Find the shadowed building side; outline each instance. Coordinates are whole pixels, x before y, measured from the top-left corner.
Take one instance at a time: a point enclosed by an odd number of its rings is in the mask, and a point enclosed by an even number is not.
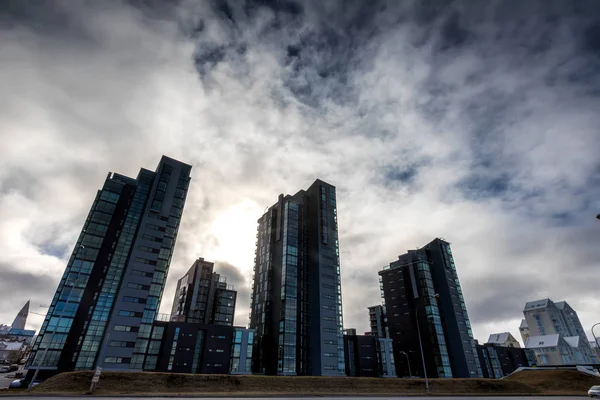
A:
[[[336,195],[335,187],[317,179],[307,190],[302,190],[294,195],[280,195],[278,200],[258,221],[257,241],[250,322],[250,327],[256,330],[257,339],[254,351],[254,372],[273,375],[345,376],[342,310]]]

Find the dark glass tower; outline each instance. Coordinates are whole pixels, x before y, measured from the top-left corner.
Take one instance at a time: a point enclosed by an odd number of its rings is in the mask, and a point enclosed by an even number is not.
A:
[[[189,185],[191,166],[163,156],[155,172],[141,169],[136,179],[110,172],[102,188],[97,194],[55,294],[28,361],[30,371],[40,368],[42,377],[58,372],[89,369],[100,366],[106,369],[125,370],[140,370],[151,329],[161,298]]]
[[[419,341],[420,334],[428,377],[453,378],[481,377],[482,373],[460,284],[449,244],[441,239],[436,239],[420,249],[408,252],[379,272],[386,312],[390,336],[393,340],[396,364],[399,376],[409,376],[407,361],[408,357],[413,374],[423,376],[423,371]]]
[[[302,190],[294,195],[280,195],[278,200],[258,221],[258,229],[250,323],[250,327],[256,330],[257,338],[254,349],[253,366],[255,372],[273,375],[319,375],[345,376],[342,310],[336,199],[335,187],[317,179],[307,190]]]
[[[228,285],[225,277],[213,271],[214,264],[199,257],[188,271],[178,282],[171,314],[171,321],[178,322],[187,322],[233,326],[237,293],[232,285]]]

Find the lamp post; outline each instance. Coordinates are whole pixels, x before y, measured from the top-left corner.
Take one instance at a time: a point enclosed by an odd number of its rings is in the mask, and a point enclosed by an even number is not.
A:
[[[407,353],[403,351],[400,351],[399,354],[404,354],[405,358],[406,356],[408,367],[409,373],[409,377],[412,377],[411,367],[410,365],[410,361]]]
[[[63,317],[66,308],[71,297],[72,291],[76,288],[80,278],[78,270],[76,279],[73,283],[73,287],[69,291],[64,306],[59,313],[57,322],[55,327],[51,333],[50,338],[47,344],[41,359],[37,366],[31,381],[28,386],[28,393],[31,389],[40,369],[40,364],[43,366],[45,360],[49,349],[52,344],[53,339]],[[81,245],[78,247],[83,250],[82,263],[85,261],[85,246]],[[60,296],[57,301],[57,305],[60,298]],[[65,284],[67,283],[65,279]],[[37,359],[37,353],[36,356]]]
[[[599,323],[594,324],[591,329],[592,334],[598,347],[599,349],[600,347],[600,343],[599,345],[598,339],[594,333],[594,327],[598,325],[600,325],[600,321]]]
[[[416,321],[419,344],[421,355],[423,369],[425,381],[426,388],[426,392],[430,393],[429,392],[430,390],[429,383],[426,368],[426,363],[424,355],[422,342],[418,317],[418,310],[416,304],[415,305],[415,317]],[[439,298],[439,294],[436,293],[434,296],[430,296],[429,299],[435,299]]]

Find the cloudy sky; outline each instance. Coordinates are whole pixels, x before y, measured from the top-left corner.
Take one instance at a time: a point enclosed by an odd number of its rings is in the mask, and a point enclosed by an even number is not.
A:
[[[192,181],[161,310],[169,311],[176,281],[198,256],[218,262],[218,268],[240,290],[236,323],[246,325],[257,220],[281,193],[294,193],[320,178],[337,186],[345,326],[367,331],[367,306],[380,303],[377,271],[404,252],[441,237],[451,242],[476,338],[486,340],[489,333],[510,330],[517,336],[524,302],[546,297],[569,302],[578,312],[586,330],[600,320],[600,221],[595,220],[600,204],[600,1],[321,1],[83,1],[34,1],[9,1],[0,6],[0,323],[9,323],[26,300],[32,298],[32,312],[45,313],[38,305],[49,303],[96,192],[110,170],[135,177],[140,167],[154,169],[162,154],[193,164]],[[29,326],[37,329],[44,317],[31,314]]]

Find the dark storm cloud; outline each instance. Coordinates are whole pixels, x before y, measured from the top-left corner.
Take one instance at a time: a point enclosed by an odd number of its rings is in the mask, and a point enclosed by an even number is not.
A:
[[[578,304],[580,317],[589,324],[595,312],[599,230],[594,216],[600,211],[599,120],[600,76],[600,3],[596,1],[266,1],[144,1],[80,3],[57,1],[3,3],[0,10],[0,37],[4,59],[0,66],[0,158],[4,164],[0,170],[0,281],[16,273],[21,278],[11,283],[14,292],[29,293],[22,270],[31,271],[31,283],[59,278],[96,190],[109,170],[135,175],[140,166],[152,168],[162,152],[193,164],[192,181],[162,306],[168,309],[175,280],[199,255],[218,262],[216,270],[238,289],[238,325],[246,319],[257,217],[283,192],[295,192],[319,177],[337,186],[345,326],[367,330],[366,307],[380,302],[376,272],[399,255],[440,235],[451,241],[475,332],[483,340],[491,330],[515,330],[524,302],[546,295]]]

